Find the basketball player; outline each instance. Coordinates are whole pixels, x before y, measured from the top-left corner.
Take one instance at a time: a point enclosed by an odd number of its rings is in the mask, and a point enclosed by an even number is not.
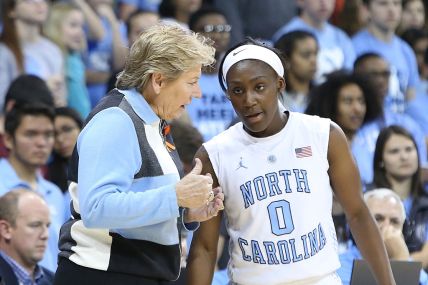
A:
[[[221,63],[219,76],[220,82],[242,122],[238,123],[206,143],[200,148],[196,156],[202,160],[204,166],[203,173],[211,173],[215,186],[221,185],[225,196],[224,202],[227,228],[231,240],[228,273],[231,284],[259,285],[297,284],[338,285],[342,283],[335,272],[340,266],[338,257],[336,236],[331,214],[333,190],[344,209],[353,234],[362,253],[372,267],[379,284],[395,284],[384,246],[376,226],[362,198],[359,175],[343,132],[336,124],[327,119],[281,110],[278,104],[278,95],[285,87],[283,62],[277,53],[254,42],[246,42],[230,50]],[[201,224],[193,239],[188,265],[189,275],[189,284],[206,285],[211,284],[216,257],[216,248],[221,217],[218,216]]]

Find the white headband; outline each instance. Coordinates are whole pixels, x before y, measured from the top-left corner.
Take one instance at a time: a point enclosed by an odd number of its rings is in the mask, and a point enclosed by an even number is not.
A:
[[[282,77],[284,76],[284,68],[280,59],[276,53],[269,49],[258,45],[248,44],[250,45],[243,45],[238,47],[227,55],[223,63],[222,72],[223,70],[223,80],[226,86],[226,77],[227,73],[232,66],[236,63],[243,60],[250,59],[254,59],[259,60],[264,62],[273,68],[278,75]]]

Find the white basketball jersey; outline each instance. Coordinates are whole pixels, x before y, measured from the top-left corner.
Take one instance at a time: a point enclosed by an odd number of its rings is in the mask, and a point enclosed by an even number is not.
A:
[[[243,130],[243,126],[240,122],[204,144],[221,186],[225,194],[225,212],[230,240],[230,251],[231,259],[228,266],[229,276],[232,282],[245,285],[260,284],[286,284],[298,280],[309,280],[335,272],[340,266],[338,256],[336,234],[331,214],[332,206],[332,191],[327,171],[329,167],[327,157],[330,126],[330,120],[298,113],[290,112],[288,123],[278,134],[264,138],[254,138]]]

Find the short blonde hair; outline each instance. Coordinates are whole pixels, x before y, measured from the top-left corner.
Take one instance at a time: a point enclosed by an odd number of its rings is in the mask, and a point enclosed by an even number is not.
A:
[[[160,23],[144,31],[132,46],[124,68],[118,76],[116,87],[120,89],[126,89],[135,88],[139,90],[145,88],[152,74],[156,72],[163,74],[169,80],[173,80],[177,78],[184,72],[193,68],[198,65],[206,66],[214,63],[214,55],[215,51],[211,40],[193,32],[185,30],[177,25],[165,24]]]
[[[63,54],[68,54],[68,49],[65,43],[65,39],[62,31],[64,19],[73,11],[78,11],[81,13],[83,13],[78,6],[71,3],[60,2],[54,4],[51,6],[49,16],[43,28],[43,33],[52,41],[62,50]],[[87,41],[83,40],[79,50],[84,50],[86,47],[86,42]]]

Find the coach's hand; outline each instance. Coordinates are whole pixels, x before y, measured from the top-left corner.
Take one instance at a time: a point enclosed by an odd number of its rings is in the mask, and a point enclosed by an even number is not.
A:
[[[220,186],[213,189],[214,194],[214,198],[213,200],[198,208],[188,209],[185,213],[184,219],[185,223],[196,222],[202,222],[210,219],[215,216],[217,216],[219,211],[224,209],[224,203],[223,205],[224,198],[224,194]]]
[[[192,171],[180,180],[176,185],[176,193],[179,207],[192,208],[197,208],[202,206],[213,200],[215,195],[212,188],[213,180],[210,175],[201,175],[202,165],[201,159],[195,158],[196,164]]]

